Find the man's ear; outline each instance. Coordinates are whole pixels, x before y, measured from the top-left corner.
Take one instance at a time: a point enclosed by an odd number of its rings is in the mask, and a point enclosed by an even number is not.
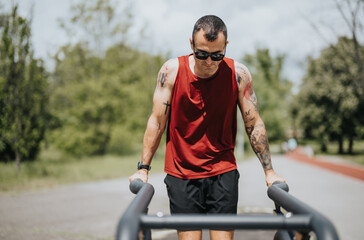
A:
[[[194,50],[193,47],[193,42],[192,38],[189,38],[190,42],[190,44],[192,51]]]

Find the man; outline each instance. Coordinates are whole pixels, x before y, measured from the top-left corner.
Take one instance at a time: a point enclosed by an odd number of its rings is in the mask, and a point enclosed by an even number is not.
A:
[[[146,183],[151,162],[169,118],[165,162],[166,182],[170,205],[171,214],[182,213],[237,213],[238,189],[238,182],[239,176],[234,155],[234,150],[237,127],[236,113],[239,106],[250,142],[264,169],[266,182],[269,187],[274,181],[285,181],[274,172],[271,162],[267,136],[264,124],[258,113],[257,102],[252,86],[252,81],[250,73],[244,65],[224,56],[228,42],[226,26],[221,19],[215,16],[209,15],[201,18],[196,22],[190,43],[193,54],[169,60],[163,65],[158,75],[158,80],[153,101],[153,111],[148,121],[143,143],[142,159],[138,165],[138,171],[130,177],[130,181],[136,178],[140,178]],[[202,239],[202,230],[190,231],[178,230],[179,239]],[[211,239],[233,239],[233,231],[224,231],[210,230]]]

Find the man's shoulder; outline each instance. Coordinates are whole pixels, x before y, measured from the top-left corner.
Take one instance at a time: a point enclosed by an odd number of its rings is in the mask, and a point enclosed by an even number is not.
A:
[[[163,70],[170,74],[177,74],[179,65],[179,62],[178,58],[173,58],[168,60],[163,64],[162,69]]]
[[[179,63],[178,58],[174,58],[166,61],[161,68],[158,77],[158,81],[161,82],[161,86],[163,87],[165,85],[172,89],[174,85],[178,71]]]
[[[239,72],[242,71],[248,71],[248,68],[243,64],[235,60],[233,60],[234,62],[235,70]]]
[[[244,85],[252,80],[251,75],[247,67],[243,64],[237,61],[234,61],[236,77],[237,77],[237,82],[239,86],[241,86],[240,82],[244,82],[246,83],[241,85]]]

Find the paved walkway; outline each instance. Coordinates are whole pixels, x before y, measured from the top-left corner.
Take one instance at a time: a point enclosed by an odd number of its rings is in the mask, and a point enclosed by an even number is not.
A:
[[[363,224],[364,208],[363,204],[364,200],[364,181],[315,166],[301,162],[291,160],[285,157],[273,157],[273,166],[278,174],[284,177],[287,181],[289,185],[291,194],[301,200],[308,204],[326,216],[333,222],[336,227],[341,239],[348,240],[354,240],[363,239],[364,231]],[[264,176],[257,177],[259,168],[253,161],[241,164],[241,170],[243,177],[241,181],[241,187],[244,193],[256,196],[253,198],[247,199],[241,196],[240,205],[247,206],[269,207],[271,204],[264,195],[264,185],[260,179]],[[248,182],[257,182],[257,188],[249,186]]]
[[[0,195],[0,239],[14,240],[27,239],[33,240],[54,239],[76,240],[89,239],[113,239],[118,220],[128,205],[133,200],[133,195],[128,191],[128,179],[118,179],[105,181],[70,185],[48,190],[36,191],[14,194]],[[327,216],[335,225],[341,238],[345,240],[354,240],[361,239],[364,232],[363,224],[364,208],[364,181],[330,171],[305,163],[292,160],[284,156],[273,156],[273,165],[277,173],[286,179],[290,187],[290,193]],[[271,212],[273,208],[273,202],[267,197],[263,171],[257,159],[252,159],[239,163],[240,175],[239,210],[246,212]],[[151,174],[150,183],[154,185],[156,191],[150,206],[150,214],[161,212],[168,214],[168,201],[163,179],[165,174]],[[244,235],[244,239],[272,239],[273,232],[263,231],[237,232],[236,239],[241,239],[240,236]],[[154,239],[175,239],[175,234],[170,231],[157,231],[153,233]]]

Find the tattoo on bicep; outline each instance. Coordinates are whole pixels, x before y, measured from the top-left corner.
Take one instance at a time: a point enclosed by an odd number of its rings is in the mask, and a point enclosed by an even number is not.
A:
[[[167,114],[168,110],[171,106],[172,105],[167,102],[169,101],[165,102],[162,104],[166,106],[165,109],[165,116]]]
[[[246,68],[245,68],[242,66],[237,66],[236,68],[237,72],[241,72],[243,74],[247,75],[248,74]]]
[[[168,65],[166,64],[164,64],[162,68],[162,69],[158,75],[158,82],[160,82],[160,86],[163,87],[164,87],[165,82],[167,81],[168,73],[167,74],[168,70]]]
[[[238,86],[239,86],[242,79],[240,75],[238,73],[237,76],[237,80]]]
[[[269,145],[267,136],[265,132],[266,131],[262,132],[262,128],[264,128],[264,125],[258,125],[255,129],[254,126],[248,127],[247,128],[247,133],[250,139],[251,145],[262,165],[264,170],[268,170],[272,169],[272,165],[271,163]]]
[[[164,85],[167,79],[168,74],[166,73],[159,73],[158,80],[159,83],[160,81],[160,86],[163,87],[164,87]]]
[[[254,93],[252,85],[252,81],[249,81],[246,85],[243,92],[244,92],[244,97],[253,104],[256,111],[258,111],[258,107],[257,100],[255,93]]]
[[[245,68],[241,66],[236,66],[236,79],[239,86],[242,81],[244,75],[245,78],[246,76],[247,78],[248,74]]]

